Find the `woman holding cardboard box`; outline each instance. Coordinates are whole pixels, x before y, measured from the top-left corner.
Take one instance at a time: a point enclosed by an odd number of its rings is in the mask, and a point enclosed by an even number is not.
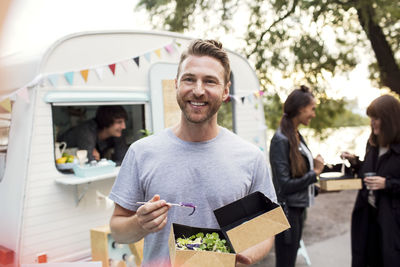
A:
[[[314,159],[303,138],[298,130],[299,124],[308,125],[311,119],[315,117],[315,110],[316,104],[313,96],[309,89],[305,86],[301,86],[300,89],[296,89],[289,95],[284,104],[284,113],[281,119],[280,126],[272,138],[270,148],[270,161],[274,183],[279,203],[283,206],[291,228],[282,233],[277,235],[275,239],[276,267],[286,267],[295,266],[297,254],[302,233],[305,211],[306,207],[312,205],[314,198],[314,183],[317,182],[317,176],[322,172],[324,165],[324,159],[319,155]]]
[[[365,157],[363,163],[354,155],[347,152],[342,153],[342,157],[348,159],[364,182],[363,188],[359,190],[352,216],[351,236],[352,240],[352,267],[371,266],[381,266],[386,267],[399,266],[400,260],[400,102],[392,96],[384,95],[374,100],[367,109],[367,114],[371,120],[371,133],[367,145]]]

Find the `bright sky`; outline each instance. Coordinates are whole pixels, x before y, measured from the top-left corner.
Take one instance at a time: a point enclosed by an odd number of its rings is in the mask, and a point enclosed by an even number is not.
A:
[[[151,26],[144,11],[136,11],[135,7],[138,0],[13,0],[3,32],[0,55],[4,55],[48,45],[63,36],[75,32],[99,30],[126,29],[143,30],[150,30]],[[359,105],[357,112],[365,115],[365,109],[372,100],[383,93],[377,89],[372,88],[368,76],[367,64],[361,64],[346,77],[336,77],[332,80],[329,93],[330,97],[345,97],[351,100],[357,99]],[[233,40],[234,35],[230,34],[219,37],[223,43],[232,44],[241,43]],[[245,30],[243,19],[236,17],[238,24],[235,28],[238,34]],[[219,31],[215,31],[210,38],[215,38]],[[286,87],[293,88],[292,84],[282,84]],[[195,36],[196,32],[192,32],[188,35]],[[235,47],[226,46],[231,49],[235,49]],[[201,28],[196,31],[201,32]]]

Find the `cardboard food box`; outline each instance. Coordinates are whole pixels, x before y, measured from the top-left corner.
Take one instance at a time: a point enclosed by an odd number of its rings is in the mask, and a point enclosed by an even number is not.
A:
[[[172,266],[189,267],[205,266],[212,267],[231,267],[235,266],[236,254],[241,252],[289,228],[290,226],[282,209],[279,205],[273,202],[260,192],[256,192],[229,204],[214,211],[220,229],[199,228],[173,223],[171,229],[169,240],[169,245],[170,257]],[[207,233],[217,232],[221,239],[226,239],[228,246],[233,253],[226,253],[206,251],[186,250],[177,250],[175,244],[175,239],[183,236],[188,237],[200,232]]]
[[[327,191],[331,191],[352,190],[358,190],[362,188],[362,182],[360,178],[351,178],[349,179],[332,179],[326,180],[320,179],[319,184],[321,189]]]
[[[321,173],[320,178],[319,184],[321,189],[325,191],[330,191],[351,190],[357,190],[362,188],[362,183],[361,179],[352,177],[347,175],[341,176],[343,174],[336,172],[327,172],[325,173]]]

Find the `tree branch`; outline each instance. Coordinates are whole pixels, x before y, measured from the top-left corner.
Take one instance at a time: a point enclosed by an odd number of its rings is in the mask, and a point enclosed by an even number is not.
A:
[[[258,51],[258,47],[260,46],[262,41],[264,37],[271,29],[273,27],[277,24],[285,19],[294,12],[297,5],[299,1],[298,0],[294,0],[292,8],[284,15],[277,20],[272,23],[266,30],[262,32],[259,38],[256,43],[256,45],[251,52],[246,55],[247,59],[248,58],[257,51]]]
[[[375,11],[370,3],[364,3],[364,5],[357,7],[357,12],[359,19],[361,25],[367,36],[370,41],[371,45],[376,57],[377,61],[379,67],[380,77],[382,84],[388,87],[393,91],[400,95],[400,69],[394,57],[394,54],[381,28],[378,23],[374,21]]]

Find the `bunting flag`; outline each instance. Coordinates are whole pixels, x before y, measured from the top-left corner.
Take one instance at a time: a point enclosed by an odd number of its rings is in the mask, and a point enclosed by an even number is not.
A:
[[[113,64],[108,65],[110,69],[113,74],[114,75],[115,75],[115,71],[116,65],[115,63]]]
[[[161,49],[156,49],[154,52],[158,57],[159,58],[161,58]]]
[[[229,95],[232,97],[229,99],[233,99],[237,102],[240,102],[240,98],[238,96],[234,95]]]
[[[51,75],[50,75],[47,77],[52,86],[56,87],[58,83],[58,79],[59,75],[57,74],[53,74]]]
[[[11,113],[11,102],[10,98],[8,98],[4,99],[4,100],[0,102],[0,106],[7,110],[7,111]]]
[[[150,52],[146,53],[145,52],[144,56],[146,60],[150,63],[151,61],[151,56]]]
[[[128,71],[129,61],[130,60],[123,60],[125,61],[121,61],[120,63],[123,68],[126,72]]]
[[[66,72],[68,73],[64,73],[64,76],[68,83],[71,85],[73,84],[74,72]]]
[[[137,57],[133,58],[133,59],[137,66],[138,68],[140,65],[140,58],[138,57]]]
[[[29,98],[29,94],[27,88],[28,87],[23,87],[23,88],[18,90],[17,93],[18,96],[25,100],[26,103],[29,103],[30,102]]]
[[[166,45],[164,48],[169,54],[173,53],[173,46],[170,44]]]
[[[259,136],[255,136],[254,138],[253,136],[253,142],[257,144],[261,141],[260,140]]]
[[[247,96],[248,101],[251,103],[253,103],[254,98],[255,97],[251,94]]]
[[[103,74],[104,70],[103,67],[97,67],[99,68],[95,68],[95,71],[100,80],[104,79],[103,78]]]
[[[81,75],[85,82],[87,82],[89,70],[87,68],[86,70],[82,70],[80,71]]]
[[[22,99],[26,102],[24,103],[30,103],[28,88],[30,88],[44,83],[44,78],[42,74],[38,74],[40,75],[35,76],[33,80],[18,89],[7,95],[0,96],[0,106],[4,108],[7,112],[11,113],[12,111],[12,106],[11,102],[13,101],[13,102],[17,101],[18,98]]]

